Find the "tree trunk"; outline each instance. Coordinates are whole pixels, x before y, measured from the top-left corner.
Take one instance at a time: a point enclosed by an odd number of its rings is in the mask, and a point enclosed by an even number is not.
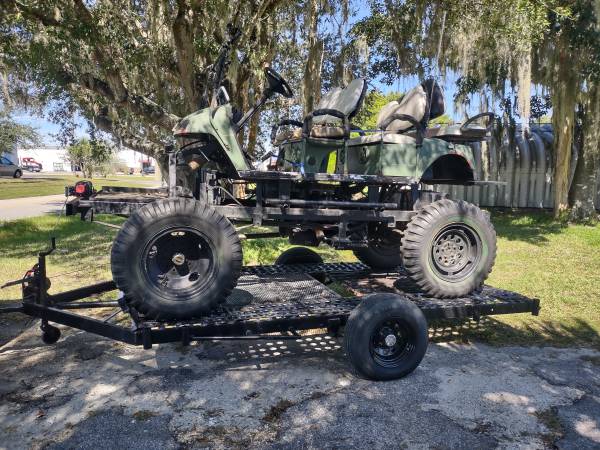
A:
[[[570,195],[571,204],[570,217],[573,221],[590,222],[597,220],[597,215],[594,202],[595,202],[597,184],[600,137],[600,94],[598,85],[591,84],[588,86],[587,99],[581,110],[582,124],[580,132],[581,140],[579,147],[579,156]]]
[[[556,218],[568,209],[569,178],[574,126],[576,99],[576,76],[572,70],[572,66],[568,61],[568,55],[564,48],[560,48],[556,72],[557,79],[552,94],[553,110],[553,125],[555,137],[554,142],[555,167],[554,172],[554,214]]]
[[[256,149],[259,131],[259,114],[256,114],[250,121],[248,132],[248,143],[247,150],[248,154],[254,158],[258,157]]]
[[[308,31],[307,39],[308,51],[307,60],[304,72],[303,85],[304,115],[313,110],[320,97],[321,81],[321,74],[324,46],[324,42],[318,38],[318,30],[319,8],[317,0],[310,0],[307,16],[305,20],[305,25]]]

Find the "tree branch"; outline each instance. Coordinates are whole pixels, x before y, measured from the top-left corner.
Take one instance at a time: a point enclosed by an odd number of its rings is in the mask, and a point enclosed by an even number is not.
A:
[[[129,93],[126,89],[124,95],[117,96],[109,84],[105,81],[98,78],[91,74],[82,74],[77,77],[67,71],[63,71],[59,74],[61,83],[65,84],[75,84],[95,93],[100,95],[117,106],[125,107],[131,112],[150,120],[162,129],[170,131],[176,123],[180,120],[179,116],[170,113],[160,106],[145,96]]]
[[[29,6],[18,0],[7,0],[8,4],[12,4],[12,6],[16,7],[26,17],[40,21],[43,25],[48,26],[60,26],[62,22],[54,17],[48,16],[38,9]]]
[[[116,126],[112,120],[108,117],[103,115],[99,115],[94,117],[93,121],[95,126],[99,129],[108,133],[118,138],[124,146],[140,152],[149,156],[156,156],[164,149],[161,145],[140,137],[136,136],[120,127]]]

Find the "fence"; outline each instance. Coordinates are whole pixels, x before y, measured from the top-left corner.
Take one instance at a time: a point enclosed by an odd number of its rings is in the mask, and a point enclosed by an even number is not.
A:
[[[489,142],[472,144],[476,160],[476,174],[479,180],[506,182],[506,185],[466,186],[452,186],[436,185],[435,190],[448,193],[451,198],[465,200],[483,206],[491,207],[534,208],[551,208],[553,204],[553,141],[554,137],[551,125],[533,126],[525,135],[520,129],[516,129],[512,140],[506,131],[501,135],[494,135]],[[572,181],[578,153],[574,150],[571,167],[570,181]],[[596,188],[596,206],[600,208],[600,182]]]

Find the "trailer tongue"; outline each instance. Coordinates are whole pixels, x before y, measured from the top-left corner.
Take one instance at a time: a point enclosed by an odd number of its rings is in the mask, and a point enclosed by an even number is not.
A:
[[[516,293],[486,286],[479,292],[455,299],[439,299],[422,294],[402,269],[378,274],[362,263],[320,263],[258,266],[243,266],[237,287],[223,304],[203,317],[185,321],[160,321],[147,319],[118,294],[111,300],[99,301],[92,296],[116,290],[115,282],[107,281],[52,295],[46,274],[46,257],[55,247],[53,240],[52,249],[39,254],[38,262],[24,278],[4,285],[22,285],[22,298],[18,306],[0,308],[0,313],[18,312],[41,319],[42,336],[45,343],[52,344],[60,339],[60,331],[51,322],[90,332],[108,338],[149,349],[155,344],[178,342],[186,346],[195,341],[217,340],[300,339],[299,331],[321,329],[336,337],[344,329],[345,350],[352,368],[365,378],[385,380],[405,376],[418,366],[427,348],[427,322],[432,320],[473,318],[477,320],[482,316],[518,313],[539,314],[539,300],[528,298]],[[382,278],[395,278],[396,293],[376,292],[366,296],[344,297],[320,281],[371,280],[375,287]],[[89,314],[97,308],[110,308],[102,320]]]

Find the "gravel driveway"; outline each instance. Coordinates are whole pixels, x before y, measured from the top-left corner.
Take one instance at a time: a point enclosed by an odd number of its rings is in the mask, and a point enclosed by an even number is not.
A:
[[[600,444],[600,353],[589,349],[526,348],[518,347],[495,348],[480,344],[432,344],[421,366],[409,377],[395,382],[371,382],[355,378],[349,371],[338,342],[330,337],[308,336],[300,340],[258,343],[210,343],[184,348],[172,344],[156,346],[147,351],[77,331],[63,329],[63,337],[55,346],[42,345],[36,324],[0,349],[0,448],[85,448],[94,449],[135,448],[159,449],[180,448],[468,448],[598,448]]]

